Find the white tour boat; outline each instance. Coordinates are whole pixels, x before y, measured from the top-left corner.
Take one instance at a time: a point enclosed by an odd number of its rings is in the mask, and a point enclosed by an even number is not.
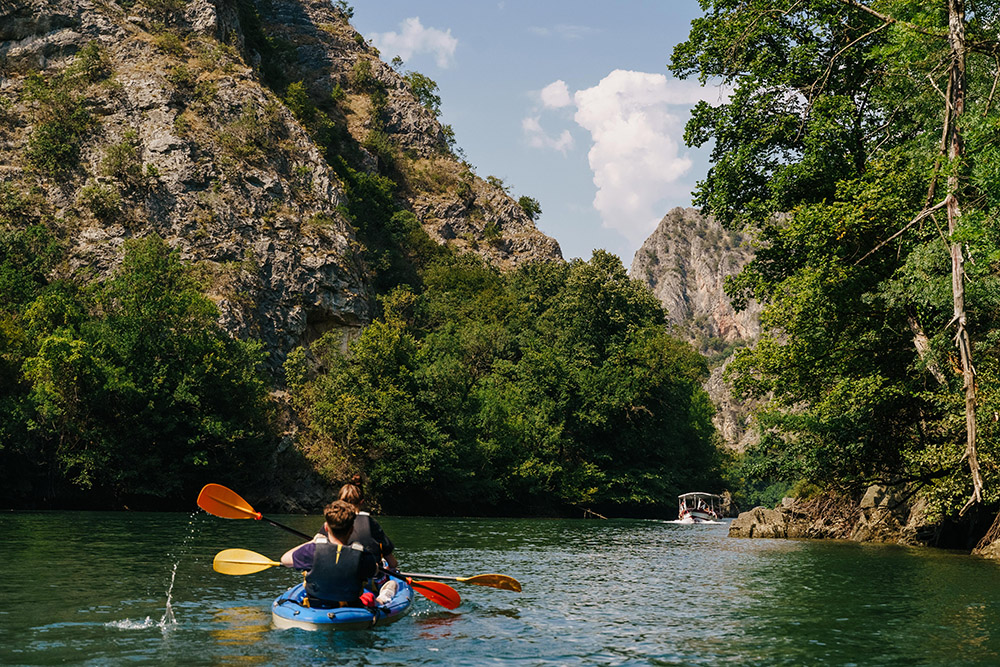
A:
[[[694,492],[679,495],[678,523],[706,523],[719,521],[722,511],[722,496],[718,495],[699,492]]]

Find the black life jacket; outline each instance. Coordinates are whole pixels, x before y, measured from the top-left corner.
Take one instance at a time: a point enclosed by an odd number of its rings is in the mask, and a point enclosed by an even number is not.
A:
[[[348,546],[327,542],[316,543],[313,566],[305,576],[305,589],[310,599],[336,605],[341,603],[354,604],[362,593],[362,581],[359,575],[364,548],[356,542]]]
[[[353,529],[350,538],[353,542],[359,543],[370,553],[375,557],[377,563],[381,563],[383,559],[382,549],[382,545],[375,540],[371,527],[371,516],[366,512],[363,513],[359,512],[356,517],[353,525]]]

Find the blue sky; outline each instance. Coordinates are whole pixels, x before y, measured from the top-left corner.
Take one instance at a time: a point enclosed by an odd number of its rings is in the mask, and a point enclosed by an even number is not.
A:
[[[458,144],[481,177],[492,175],[503,179],[515,197],[528,194],[541,202],[540,230],[558,240],[566,258],[588,257],[599,247],[617,254],[628,268],[637,249],[671,207],[690,205],[692,188],[708,172],[707,148],[685,148],[681,134],[691,108],[698,99],[719,102],[719,90],[698,88],[697,82],[672,80],[666,67],[674,45],[685,39],[692,19],[700,14],[696,0],[626,0],[595,2],[580,0],[374,0],[354,2],[353,25],[378,47],[385,62],[398,55],[405,61],[402,70],[419,71],[439,83],[443,123],[452,124]]]

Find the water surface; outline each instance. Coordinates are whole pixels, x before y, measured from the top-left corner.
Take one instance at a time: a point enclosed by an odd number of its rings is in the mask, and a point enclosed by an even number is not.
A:
[[[412,615],[391,626],[363,632],[325,633],[271,629],[270,601],[297,580],[296,573],[280,567],[241,577],[221,576],[210,569],[213,555],[225,547],[249,548],[275,559],[298,539],[263,522],[222,520],[205,514],[111,513],[7,513],[0,514],[0,664],[341,664],[390,665],[439,664],[562,665],[1000,665],[1000,563],[934,550],[833,542],[728,539],[726,525],[681,525],[657,521],[626,521],[382,518],[381,522],[394,541],[404,570],[462,576],[495,571],[516,577],[525,588],[520,594],[457,583],[464,603],[452,613],[417,595]],[[311,533],[321,524],[318,517],[274,516],[279,521]]]

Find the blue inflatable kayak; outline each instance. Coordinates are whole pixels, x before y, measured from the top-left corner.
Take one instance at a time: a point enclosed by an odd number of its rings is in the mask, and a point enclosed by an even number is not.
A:
[[[363,629],[388,624],[400,619],[409,612],[413,601],[413,591],[410,585],[403,580],[392,577],[397,583],[397,592],[388,605],[377,609],[373,612],[363,607],[345,607],[330,609],[310,608],[301,604],[305,597],[304,584],[300,583],[276,598],[272,605],[272,619],[275,626],[280,629],[289,628],[299,628],[307,630],[346,630]]]

